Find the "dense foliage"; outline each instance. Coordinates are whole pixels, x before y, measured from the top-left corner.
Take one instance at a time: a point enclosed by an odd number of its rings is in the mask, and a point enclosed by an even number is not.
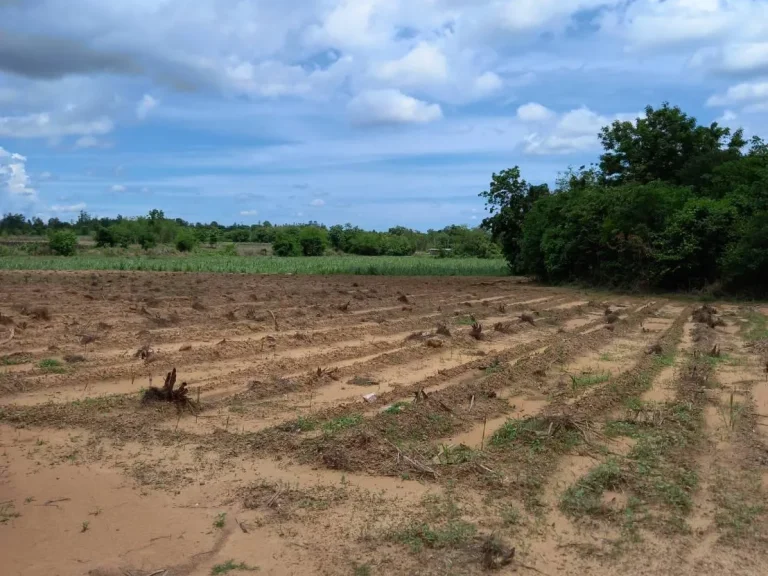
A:
[[[280,256],[321,256],[328,251],[369,256],[402,256],[435,249],[443,256],[494,258],[501,257],[501,250],[488,231],[482,228],[471,229],[465,226],[449,226],[441,230],[430,230],[425,233],[401,227],[394,227],[385,232],[367,231],[349,224],[326,227],[315,222],[305,224],[275,225],[265,222],[249,226],[239,224],[224,226],[214,222],[207,224],[192,224],[180,219],[167,219],[161,210],[152,210],[146,217],[130,218],[94,218],[82,211],[76,221],[71,223],[52,218],[47,223],[38,218],[27,220],[22,214],[7,214],[0,221],[0,236],[40,236],[59,231],[67,231],[80,236],[91,236],[99,248],[127,248],[136,244],[147,251],[158,245],[173,245],[181,252],[192,251],[197,245],[214,247],[221,243],[246,243],[271,244],[273,253]]]
[[[660,109],[646,108],[645,116],[633,122],[616,122],[602,129],[599,136],[604,149],[599,165],[566,172],[553,191],[524,182],[517,167],[494,175],[489,190],[481,193],[492,215],[482,223],[500,241],[511,270],[554,283],[579,281],[602,286],[675,289],[719,289],[762,296],[768,293],[768,147],[757,137],[747,144],[740,129],[733,133],[715,123],[705,127],[676,107],[664,104]]]

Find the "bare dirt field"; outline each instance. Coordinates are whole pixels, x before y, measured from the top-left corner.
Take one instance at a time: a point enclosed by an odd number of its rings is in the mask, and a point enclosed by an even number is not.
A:
[[[765,574],[768,563],[768,363],[763,310],[725,303],[711,307],[660,297],[631,297],[532,286],[516,279],[209,275],[158,273],[0,272],[0,575],[169,576],[223,574],[506,574]],[[165,377],[175,368],[177,381],[172,389]]]

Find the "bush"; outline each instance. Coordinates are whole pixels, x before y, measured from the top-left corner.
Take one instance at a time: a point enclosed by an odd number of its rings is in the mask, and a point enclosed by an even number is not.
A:
[[[277,256],[285,257],[300,256],[302,253],[302,249],[297,238],[292,234],[281,232],[276,237],[272,244],[273,253]]]
[[[222,255],[230,257],[238,255],[236,247],[234,243],[228,243],[223,246],[221,250]]]
[[[328,244],[328,235],[325,230],[314,226],[302,228],[299,237],[299,242],[301,246],[301,250],[304,256],[322,256]]]
[[[111,228],[101,227],[96,232],[94,237],[95,241],[97,247],[114,247],[117,243],[115,236]]]
[[[157,239],[155,235],[148,231],[144,231],[139,235],[138,242],[142,249],[147,250],[154,248],[157,244]]]
[[[77,245],[77,237],[74,232],[61,230],[63,231],[54,232],[50,237],[49,244],[50,249],[56,254],[64,256],[71,256],[75,254]]]
[[[187,230],[183,230],[177,234],[175,243],[176,249],[180,252],[190,252],[196,247],[197,243],[197,239],[194,234]]]

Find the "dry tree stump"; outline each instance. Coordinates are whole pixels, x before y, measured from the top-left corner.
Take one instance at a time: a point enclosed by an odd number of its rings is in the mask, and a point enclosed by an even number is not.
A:
[[[185,381],[177,388],[175,387],[177,376],[176,367],[171,372],[167,373],[163,386],[159,388],[151,385],[144,393],[141,403],[146,404],[156,402],[164,402],[176,404],[177,410],[182,411],[186,408],[190,410],[191,413],[196,414],[199,410],[199,405],[189,397],[189,390],[188,385]]]

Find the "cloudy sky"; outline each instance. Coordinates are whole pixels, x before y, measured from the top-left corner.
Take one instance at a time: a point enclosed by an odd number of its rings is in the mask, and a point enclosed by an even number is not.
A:
[[[194,0],[0,0],[0,210],[70,219],[82,208],[96,215],[140,215],[155,207],[184,219],[231,223],[320,221],[328,224],[350,222],[379,229],[399,224],[421,229],[455,223],[477,224],[484,210],[476,194],[486,187],[491,173],[518,164],[529,182],[553,182],[561,169],[597,159],[599,127],[616,118],[631,118],[648,105],[671,101],[705,122],[716,121],[768,136],[768,0]]]

